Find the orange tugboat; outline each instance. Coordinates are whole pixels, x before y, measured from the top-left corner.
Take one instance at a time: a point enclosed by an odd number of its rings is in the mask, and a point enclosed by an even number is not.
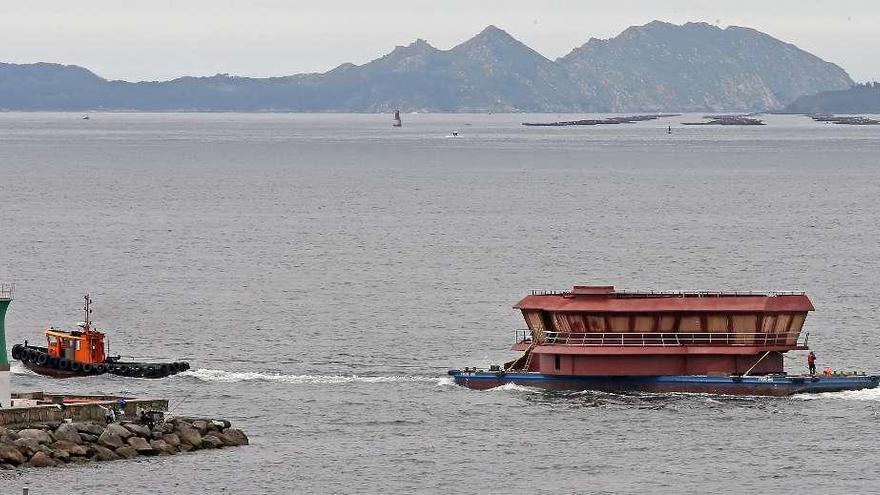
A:
[[[104,334],[92,328],[90,317],[92,300],[87,294],[84,298],[84,321],[79,323],[77,330],[67,331],[51,327],[45,330],[47,346],[43,347],[17,343],[12,349],[12,357],[20,361],[29,369],[39,374],[56,378],[64,378],[95,375],[109,373],[122,376],[146,378],[162,378],[189,369],[189,364],[185,362],[159,363],[127,362],[120,361],[120,356],[111,357],[107,355]]]

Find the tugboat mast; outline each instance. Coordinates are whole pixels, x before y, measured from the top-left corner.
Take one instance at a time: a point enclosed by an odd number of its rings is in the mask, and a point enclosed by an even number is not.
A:
[[[90,333],[90,314],[91,312],[90,305],[92,301],[89,294],[85,294],[84,297],[84,309],[83,307],[85,317],[83,323],[83,327],[86,333]]]

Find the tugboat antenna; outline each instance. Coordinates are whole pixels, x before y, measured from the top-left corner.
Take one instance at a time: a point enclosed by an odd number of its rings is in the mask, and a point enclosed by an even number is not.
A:
[[[85,315],[84,322],[84,327],[86,332],[90,332],[90,315],[91,311],[90,307],[91,301],[89,294],[84,295],[84,311]]]

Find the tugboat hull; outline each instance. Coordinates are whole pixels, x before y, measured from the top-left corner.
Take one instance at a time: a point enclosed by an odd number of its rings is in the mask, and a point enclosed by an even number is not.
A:
[[[45,347],[27,346],[16,344],[12,350],[13,358],[21,361],[26,368],[38,374],[54,378],[68,378],[110,374],[128,377],[143,378],[163,378],[189,369],[190,365],[186,362],[158,363],[124,362],[109,359],[102,363],[87,364],[50,357]]]
[[[497,372],[450,370],[449,373],[457,384],[473,389],[484,390],[508,384],[513,384],[550,390],[591,390],[611,392],[638,391],[660,393],[699,393],[729,395],[786,396],[801,393],[835,392],[876,388],[880,382],[880,376],[775,376],[709,376],[691,375],[669,376],[582,376],[556,375],[528,372]]]
[[[53,378],[68,378],[89,376],[91,375],[81,372],[75,372],[68,370],[61,370],[45,366],[41,366],[35,363],[27,362],[22,362],[23,366],[35,373]]]

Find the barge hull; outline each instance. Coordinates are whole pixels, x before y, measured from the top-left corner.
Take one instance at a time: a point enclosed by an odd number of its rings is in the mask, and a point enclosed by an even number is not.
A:
[[[530,372],[466,372],[452,369],[449,373],[458,385],[480,390],[489,389],[509,384],[552,390],[592,390],[610,392],[623,392],[634,391],[660,393],[697,393],[727,395],[786,396],[801,393],[835,392],[876,388],[880,382],[880,376],[750,376],[746,377],[685,375],[671,376],[589,376],[555,375]]]

